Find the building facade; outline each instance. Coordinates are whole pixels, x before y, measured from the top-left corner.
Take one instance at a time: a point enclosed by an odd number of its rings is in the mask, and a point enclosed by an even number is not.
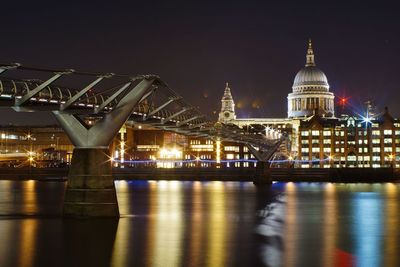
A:
[[[386,107],[385,110],[380,116],[369,119],[354,117],[345,115],[337,119],[327,119],[317,114],[308,119],[301,122],[300,129],[300,135],[299,150],[301,153],[297,165],[302,168],[357,167],[363,168],[370,167],[376,168],[383,167],[400,167],[400,120],[393,118]]]

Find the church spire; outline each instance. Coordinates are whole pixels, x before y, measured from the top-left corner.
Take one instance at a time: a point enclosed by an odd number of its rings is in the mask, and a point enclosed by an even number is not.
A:
[[[229,83],[227,82],[226,81],[226,86],[224,92],[224,98],[228,100],[231,100],[232,98],[231,92],[229,87]]]
[[[306,58],[306,65],[305,65],[306,67],[311,66],[315,66],[314,55],[314,54],[312,46],[312,42],[310,38],[309,40],[308,44],[308,48]]]

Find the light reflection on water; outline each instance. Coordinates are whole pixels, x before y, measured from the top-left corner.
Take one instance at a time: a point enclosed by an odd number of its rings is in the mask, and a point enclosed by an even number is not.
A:
[[[58,217],[61,213],[63,195],[65,184],[60,182],[16,181],[0,181],[0,266],[125,266],[348,266],[399,266],[400,218],[400,189],[398,184],[275,183],[272,187],[256,188],[250,183],[229,182],[123,181],[116,182],[117,192],[121,215],[121,220],[63,220]],[[21,214],[31,216],[23,218]]]

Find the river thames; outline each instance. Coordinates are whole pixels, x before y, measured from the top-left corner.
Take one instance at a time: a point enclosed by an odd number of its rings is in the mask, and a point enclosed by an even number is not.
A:
[[[1,180],[0,185],[0,267],[53,266],[238,266],[400,266],[400,232],[400,185],[393,184],[274,183],[271,187],[255,187],[251,182],[122,181],[115,181],[121,216],[120,220],[99,219],[81,220],[60,218],[66,182],[54,181],[17,181]]]

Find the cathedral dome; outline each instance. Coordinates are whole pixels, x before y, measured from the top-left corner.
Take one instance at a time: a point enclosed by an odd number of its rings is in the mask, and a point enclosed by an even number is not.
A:
[[[314,114],[317,109],[320,115],[328,117],[334,117],[334,96],[332,92],[329,92],[329,84],[326,76],[320,69],[316,67],[311,40],[310,39],[308,46],[306,57],[306,64],[296,75],[292,86],[293,92],[288,95],[288,118],[310,116]]]
[[[328,81],[326,76],[321,70],[314,66],[306,66],[299,71],[295,77],[293,87],[306,86],[318,86],[329,87]]]

